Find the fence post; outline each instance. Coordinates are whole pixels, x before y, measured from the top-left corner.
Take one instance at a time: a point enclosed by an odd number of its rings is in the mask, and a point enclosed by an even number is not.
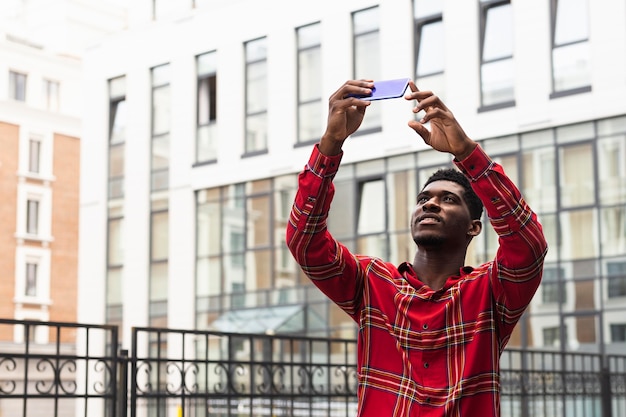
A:
[[[117,394],[118,401],[117,408],[116,417],[127,417],[128,403],[128,349],[121,349],[118,357],[119,359],[118,373],[119,377],[118,386],[118,396]]]
[[[602,413],[602,417],[612,417],[612,406],[611,383],[611,376],[609,366],[603,365],[600,372],[601,401]]]

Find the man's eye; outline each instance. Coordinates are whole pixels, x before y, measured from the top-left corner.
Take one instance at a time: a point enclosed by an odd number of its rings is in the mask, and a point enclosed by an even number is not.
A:
[[[428,198],[426,197],[420,197],[417,199],[417,203],[419,204],[423,204],[424,202],[428,201]]]

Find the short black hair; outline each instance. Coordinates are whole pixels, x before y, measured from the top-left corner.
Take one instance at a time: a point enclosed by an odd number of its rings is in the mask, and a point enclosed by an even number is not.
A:
[[[426,187],[429,184],[435,181],[442,180],[454,182],[460,185],[465,189],[463,197],[469,209],[472,219],[480,219],[483,211],[483,204],[472,188],[470,183],[466,176],[458,170],[453,168],[444,168],[436,171],[427,179],[422,189]]]

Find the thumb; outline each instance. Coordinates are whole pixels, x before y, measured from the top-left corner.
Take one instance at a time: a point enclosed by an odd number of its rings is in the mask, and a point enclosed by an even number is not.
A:
[[[408,122],[408,126],[414,130],[418,135],[422,137],[422,138],[428,145],[430,137],[430,133],[428,129],[421,123],[417,121],[413,120],[412,120]]]

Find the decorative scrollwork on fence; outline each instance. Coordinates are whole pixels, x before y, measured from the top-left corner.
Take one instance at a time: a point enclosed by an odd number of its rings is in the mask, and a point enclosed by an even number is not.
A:
[[[177,361],[169,361],[166,366],[166,372],[169,376],[165,391],[169,394],[192,394],[198,392],[198,385],[197,380],[199,369],[196,363],[185,363]]]
[[[9,357],[5,357],[0,359],[0,371],[4,370],[3,373],[11,373],[17,369],[17,363],[13,358]],[[0,383],[0,395],[6,395],[14,393],[16,389],[17,385],[15,381],[11,380],[2,380]]]
[[[113,371],[111,363],[107,361],[99,359],[94,362],[93,371],[96,373],[94,374],[102,376],[96,380],[93,384],[94,392],[100,395],[111,394],[114,390]]]
[[[38,394],[44,395],[54,393],[60,395],[75,395],[77,388],[74,376],[77,368],[75,359],[68,359],[53,361],[47,358],[38,360],[35,367],[37,375],[31,375],[31,379],[35,381],[35,388]],[[68,374],[66,378],[62,378],[64,372]]]

